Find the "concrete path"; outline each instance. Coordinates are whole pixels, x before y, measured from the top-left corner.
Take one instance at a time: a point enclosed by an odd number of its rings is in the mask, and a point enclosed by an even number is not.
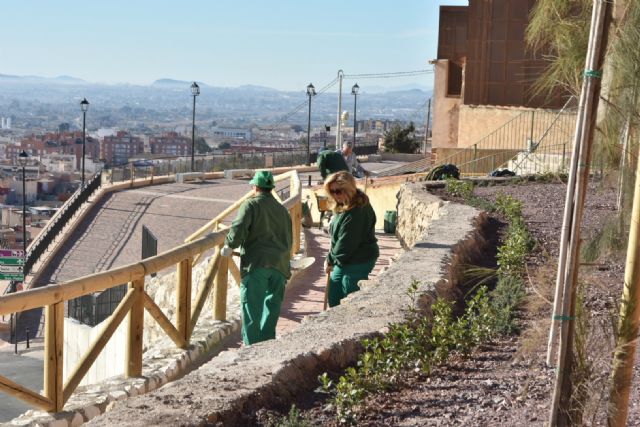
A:
[[[0,371],[2,375],[34,391],[40,391],[43,387],[43,339],[38,339],[30,343],[30,348],[26,350],[22,344],[18,353],[14,355],[14,345],[0,341]],[[0,424],[8,421],[33,408],[34,407],[5,393],[0,393]]]
[[[305,242],[307,246],[307,256],[315,257],[316,261],[312,266],[296,277],[287,285],[290,289],[286,293],[279,321],[277,327],[277,335],[283,335],[293,330],[301,323],[305,316],[322,312],[324,303],[324,293],[326,285],[326,275],[323,270],[323,263],[329,248],[330,240],[328,235],[322,230],[315,227],[305,230]],[[392,257],[402,251],[402,247],[394,235],[377,232],[378,243],[380,248],[380,256],[369,278],[376,277],[380,272],[390,265]]]

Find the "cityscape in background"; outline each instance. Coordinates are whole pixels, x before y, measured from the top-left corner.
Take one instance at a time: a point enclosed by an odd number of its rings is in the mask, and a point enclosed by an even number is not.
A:
[[[192,136],[193,96],[190,89],[191,82],[161,79],[148,86],[91,84],[71,77],[47,78],[0,75],[0,207],[1,211],[0,247],[23,248],[22,236],[26,234],[27,243],[80,185],[84,174],[87,179],[103,169],[131,164],[148,166],[183,159],[188,163],[195,145],[194,156],[203,168],[208,155],[215,162],[214,157],[281,152],[299,152],[304,159],[307,148],[307,127],[310,123],[309,151],[314,154],[325,148],[335,148],[337,135],[338,99],[337,86],[326,92],[318,86],[318,94],[311,99],[311,118],[309,123],[308,97],[304,91],[290,92],[250,85],[233,88],[214,87],[199,82],[200,93],[195,100],[195,132]],[[360,82],[357,103],[356,146],[373,150],[381,146],[385,132],[394,126],[404,126],[412,121],[416,126],[416,138],[423,140],[429,99],[433,93],[415,84],[386,89]],[[345,78],[342,99],[341,130],[343,141],[354,141],[353,109],[355,100],[350,91],[352,83]],[[24,222],[22,216],[22,172],[25,176],[24,200],[28,207]],[[85,116],[85,133],[83,139],[83,115],[79,102],[86,98],[89,103]],[[18,156],[23,150],[30,156],[24,169],[19,165]],[[27,233],[23,233],[22,224],[26,224]]]

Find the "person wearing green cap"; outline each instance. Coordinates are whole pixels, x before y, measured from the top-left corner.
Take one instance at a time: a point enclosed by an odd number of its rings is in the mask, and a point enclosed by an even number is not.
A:
[[[227,235],[221,255],[230,256],[235,248],[240,247],[241,269],[241,285],[240,296],[242,312],[242,332],[243,342],[247,345],[275,338],[275,331],[284,295],[285,282],[291,276],[289,263],[292,245],[292,222],[287,209],[274,198],[272,191],[275,185],[272,173],[268,171],[257,171],[250,182],[254,189],[254,196],[242,203]]]

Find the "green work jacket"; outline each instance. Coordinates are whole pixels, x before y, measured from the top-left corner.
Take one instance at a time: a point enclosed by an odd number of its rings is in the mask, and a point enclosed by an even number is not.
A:
[[[339,171],[345,171],[349,172],[349,168],[342,154],[338,152],[331,150],[325,150],[318,154],[317,162],[321,175],[323,179],[329,175],[335,173]]]
[[[379,250],[375,233],[376,216],[371,204],[353,208],[345,212],[335,214],[330,226],[331,242],[331,248],[327,258],[330,264],[341,266],[351,264],[361,264],[378,258],[379,254]]]
[[[271,193],[260,193],[242,203],[229,232],[226,237],[225,244],[232,248],[240,247],[241,261],[241,272],[243,276],[256,268],[273,268],[279,271],[289,278],[291,274],[289,264],[292,245],[292,222],[287,209],[278,202]]]

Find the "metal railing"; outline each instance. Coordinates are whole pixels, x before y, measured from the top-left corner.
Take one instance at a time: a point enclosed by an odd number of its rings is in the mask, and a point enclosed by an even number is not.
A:
[[[491,133],[469,147],[458,149],[452,154],[437,160],[434,166],[450,163],[456,165],[462,175],[485,175],[498,168],[504,167],[514,158],[523,153],[537,153],[538,159],[548,158],[553,159],[559,156],[567,156],[567,150],[571,149],[571,142],[575,128],[576,113],[574,108],[567,107],[573,99],[569,99],[563,108],[558,111],[536,110],[524,111]],[[536,172],[553,169],[557,163],[555,160],[546,164],[537,164]]]
[[[127,265],[75,279],[67,282],[29,290],[0,297],[0,315],[8,314],[45,306],[44,395],[0,375],[0,390],[46,411],[60,411],[82,380],[120,324],[128,317],[127,352],[123,364],[126,377],[140,377],[142,373],[144,314],[145,308],[178,348],[187,348],[209,293],[213,292],[214,305],[213,314],[215,320],[226,321],[227,311],[226,303],[229,272],[238,280],[240,273],[235,263],[219,254],[228,230],[219,226],[226,217],[237,210],[242,201],[250,197],[250,192],[188,238],[188,242],[158,255]],[[100,332],[75,368],[70,371],[67,380],[63,383],[64,337],[64,307],[66,301],[121,286],[128,282],[126,294],[113,313],[105,322]],[[151,274],[176,265],[175,326],[145,291],[145,277]],[[292,254],[299,249],[301,205],[301,187],[297,172],[291,171],[276,177],[276,181],[290,179],[291,196],[282,203],[291,214],[294,240]],[[192,302],[192,269],[203,254],[212,249],[216,249],[213,257],[207,265],[200,289]]]
[[[33,266],[55,240],[62,231],[69,221],[77,212],[84,202],[86,202],[96,190],[100,187],[101,181],[101,173],[97,173],[92,178],[88,180],[84,188],[78,188],[73,194],[47,223],[43,230],[39,233],[35,240],[29,245],[25,259],[24,272],[25,277],[30,272]]]
[[[228,154],[213,154],[196,156],[194,162],[194,172],[216,172],[231,169],[257,169],[271,167],[295,166],[306,163],[306,150],[297,149],[288,151],[274,152],[259,152]],[[180,158],[173,158],[150,160],[154,165],[135,166],[132,162],[126,165],[116,166],[109,169],[112,182],[126,181],[138,178],[146,178],[150,176],[169,175],[191,171],[190,164],[190,158],[184,157]]]

